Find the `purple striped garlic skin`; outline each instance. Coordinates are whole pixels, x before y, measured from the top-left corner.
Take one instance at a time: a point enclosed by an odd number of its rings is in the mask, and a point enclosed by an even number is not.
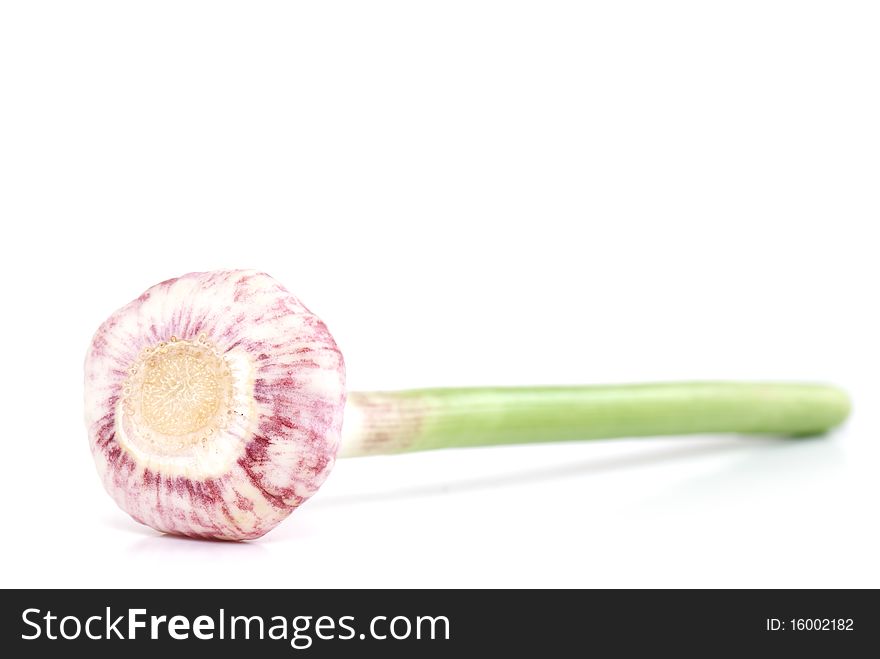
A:
[[[103,484],[119,506],[138,521],[162,532],[202,538],[241,540],[261,537],[318,490],[332,468],[338,450],[346,395],[343,358],[325,325],[272,277],[256,271],[230,270],[188,274],[154,286],[112,315],[97,330],[85,360],[85,416],[92,453]]]

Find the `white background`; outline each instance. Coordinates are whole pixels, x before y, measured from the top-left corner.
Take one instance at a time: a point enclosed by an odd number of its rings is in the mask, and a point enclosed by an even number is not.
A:
[[[296,586],[880,587],[878,320],[877,222],[880,216],[880,21],[876,2],[442,2],[175,2],[8,2],[0,10],[0,221],[2,225],[2,548],[1,586]],[[82,360],[92,332],[109,313],[158,281],[193,270],[253,266],[275,275],[327,322],[346,356],[352,390],[439,385],[590,383],[708,378],[821,380],[845,386],[856,404],[849,424],[828,438],[801,441],[706,437],[466,450],[340,462],[323,490],[268,536],[246,544],[211,543],[162,536],[130,520],[105,494],[94,472],[82,420]]]

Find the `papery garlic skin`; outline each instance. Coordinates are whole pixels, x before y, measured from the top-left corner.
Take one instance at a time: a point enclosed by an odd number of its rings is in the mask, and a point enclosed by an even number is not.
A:
[[[158,284],[108,318],[96,332],[85,361],[85,416],[92,453],[104,486],[121,508],[140,522],[166,533],[237,541],[259,537],[279,523],[320,487],[332,468],[338,450],[346,395],[343,358],[326,326],[279,283],[266,274],[254,271],[231,270],[189,274]]]

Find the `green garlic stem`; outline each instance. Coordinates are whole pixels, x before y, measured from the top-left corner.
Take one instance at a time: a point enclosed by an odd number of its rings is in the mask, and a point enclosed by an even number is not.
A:
[[[728,433],[797,436],[821,434],[845,421],[851,406],[845,391],[821,384],[722,382],[694,382],[597,386],[430,389],[389,392],[351,392],[346,409],[341,457],[350,457],[449,448],[660,435],[681,435],[703,433]]]

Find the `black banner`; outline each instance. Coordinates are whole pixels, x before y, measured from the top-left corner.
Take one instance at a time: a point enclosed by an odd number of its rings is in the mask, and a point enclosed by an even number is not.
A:
[[[82,651],[93,657],[119,657],[119,653],[142,649],[161,652],[163,657],[193,656],[192,652],[222,650],[225,643],[252,656],[335,656],[376,651],[384,656],[445,656],[460,652],[524,653],[535,652],[579,653],[599,649],[623,652],[660,650],[713,656],[719,650],[838,653],[877,647],[880,606],[877,591],[849,590],[369,590],[2,590],[2,648],[19,656],[35,652],[40,656]]]

